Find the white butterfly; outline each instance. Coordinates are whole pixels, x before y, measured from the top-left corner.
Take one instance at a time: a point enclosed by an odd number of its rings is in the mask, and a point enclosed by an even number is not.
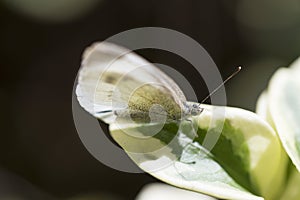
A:
[[[86,49],[84,53],[80,70],[79,69],[78,84],[76,90],[77,97],[81,106],[91,114],[107,123],[113,123],[117,117],[122,118],[129,118],[136,122],[159,122],[163,120],[167,122],[173,121],[177,122],[192,116],[200,114],[203,110],[198,103],[187,103],[186,99],[183,93],[173,80],[155,66],[135,53],[130,50],[108,42],[102,42],[94,44]]]

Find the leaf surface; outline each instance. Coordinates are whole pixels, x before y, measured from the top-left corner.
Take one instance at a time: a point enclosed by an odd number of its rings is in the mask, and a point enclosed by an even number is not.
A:
[[[264,198],[257,196],[262,195],[268,199],[268,192],[276,175],[277,169],[273,166],[278,166],[280,162],[281,148],[280,143],[274,131],[262,118],[251,112],[242,109],[227,107],[223,107],[203,105],[204,109],[202,114],[192,119],[195,123],[197,129],[193,128],[192,123],[185,120],[180,125],[174,124],[167,124],[162,127],[161,131],[151,137],[148,134],[158,129],[159,124],[143,124],[127,125],[111,124],[110,128],[111,134],[115,140],[128,154],[131,159],[141,168],[153,176],[165,182],[178,187],[198,192],[219,198],[226,199],[233,199],[256,200]],[[211,152],[207,150],[211,148]]]

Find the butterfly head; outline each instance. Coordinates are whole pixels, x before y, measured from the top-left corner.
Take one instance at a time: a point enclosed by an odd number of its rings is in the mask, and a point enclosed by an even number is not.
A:
[[[201,108],[199,103],[194,103],[190,104],[187,104],[186,107],[186,111],[185,115],[188,116],[196,116],[200,114],[201,114],[201,113],[203,110],[203,108]]]

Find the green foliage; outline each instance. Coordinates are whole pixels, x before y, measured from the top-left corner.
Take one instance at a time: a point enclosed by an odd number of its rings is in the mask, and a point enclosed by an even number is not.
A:
[[[146,134],[151,130],[157,128],[160,124],[124,125],[121,130],[115,123],[110,125],[111,135],[124,149],[130,157],[139,167],[153,176],[171,185],[185,189],[194,191],[217,198],[234,200],[241,199],[245,200],[249,199],[283,200],[287,199],[294,200],[300,199],[299,185],[300,181],[300,94],[300,59],[289,68],[281,68],[274,74],[266,91],[262,94],[257,103],[257,114],[241,109],[228,107],[222,107],[203,105],[204,109],[202,114],[191,119],[193,123],[184,121],[179,124],[173,123],[164,125],[159,132],[152,137]],[[155,166],[167,160],[169,164],[157,170],[153,170],[150,166]],[[127,134],[127,132],[142,136],[149,136],[142,140]],[[216,139],[212,144],[207,143],[207,138]],[[214,112],[223,108],[224,112]],[[189,199],[188,193],[185,199]]]
[[[110,129],[113,138],[126,150],[128,154],[142,169],[161,180],[175,186],[211,195],[223,199],[262,199],[256,195],[269,195],[264,192],[270,189],[271,183],[276,175],[276,171],[273,166],[278,166],[281,157],[275,156],[281,153],[281,147],[274,131],[268,124],[255,114],[241,109],[226,107],[224,113],[220,112],[214,112],[221,107],[203,105],[205,109],[202,114],[193,118],[198,128],[197,135],[194,139],[191,134],[190,122],[184,121],[182,126],[178,129],[170,129],[170,126],[177,126],[168,124],[154,137],[141,140],[126,133],[139,131],[141,135],[145,135],[145,133],[152,125],[146,124],[142,126],[145,128],[129,126],[128,128],[119,129],[117,125],[111,124]],[[205,139],[208,133],[210,136],[216,134],[217,130],[221,130],[220,138],[210,153],[202,146]],[[158,170],[152,171],[147,166],[159,165],[163,157],[168,157],[170,160],[170,164]],[[173,140],[165,140],[165,134],[169,134]],[[169,130],[179,130],[177,135]],[[151,151],[146,152],[145,147]],[[167,149],[159,152],[160,149]]]

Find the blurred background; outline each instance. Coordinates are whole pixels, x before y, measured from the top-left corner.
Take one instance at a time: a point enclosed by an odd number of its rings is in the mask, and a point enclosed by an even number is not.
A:
[[[26,199],[86,199],[133,199],[144,184],[158,181],[146,174],[131,174],[120,172],[105,166],[92,157],[83,146],[78,136],[73,123],[71,104],[73,84],[80,65],[81,55],[85,47],[96,41],[103,40],[110,36],[132,28],[148,26],[155,26],[173,29],[188,35],[200,43],[212,56],[224,78],[232,73],[239,64],[243,66],[243,71],[226,85],[228,105],[240,107],[254,111],[256,99],[266,86],[271,75],[278,67],[287,66],[300,55],[300,0],[212,0],[208,1],[196,0],[186,1],[180,0],[151,1],[83,0],[0,0],[0,101],[1,105],[0,120],[0,199],[21,200]],[[192,67],[186,61],[171,53],[155,50],[142,50],[138,52],[153,62],[157,62],[172,66],[188,78],[200,99],[207,95],[207,89],[200,76],[192,74]]]

